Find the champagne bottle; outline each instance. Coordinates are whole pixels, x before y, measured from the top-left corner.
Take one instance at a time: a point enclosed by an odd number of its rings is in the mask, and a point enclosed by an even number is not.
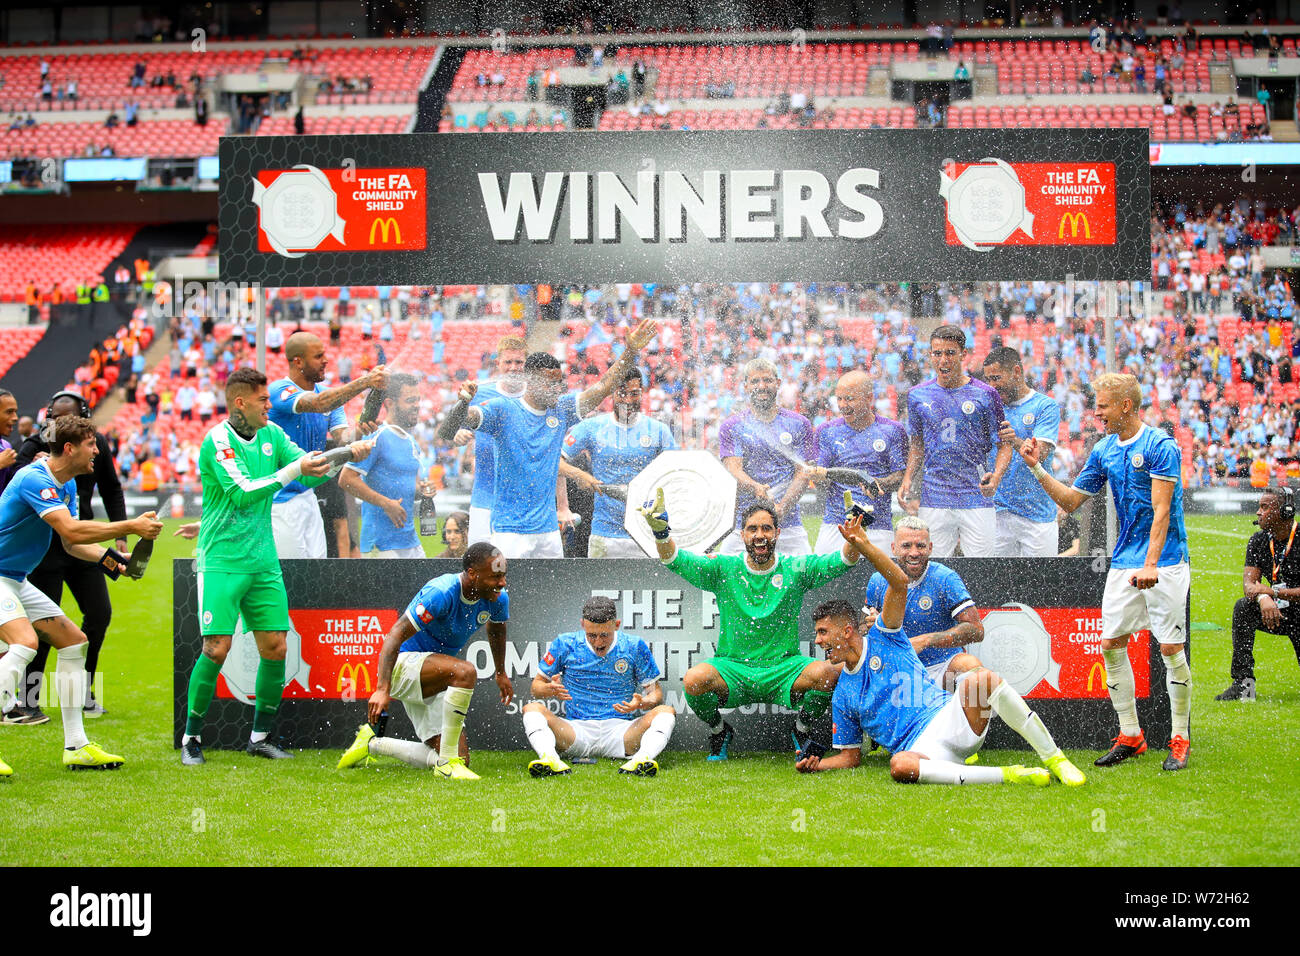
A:
[[[437,515],[435,502],[432,496],[425,495],[418,498],[418,530],[420,535],[431,537],[437,535]]]
[[[128,577],[138,580],[142,578],[149,562],[154,546],[154,540],[141,538],[137,543],[130,556],[125,572]]]

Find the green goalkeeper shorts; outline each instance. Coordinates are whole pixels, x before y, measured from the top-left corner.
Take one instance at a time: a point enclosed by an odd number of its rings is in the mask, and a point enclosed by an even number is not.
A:
[[[245,629],[253,631],[287,631],[290,626],[287,597],[281,571],[242,573],[217,571],[199,572],[198,587],[201,633],[203,637],[232,635],[235,631],[238,620],[242,615]]]
[[[715,668],[727,684],[728,694],[724,707],[735,708],[758,703],[777,704],[791,708],[795,706],[791,699],[792,688],[804,669],[815,662],[814,658],[795,655],[782,659],[769,662],[748,662],[718,657],[703,662]]]

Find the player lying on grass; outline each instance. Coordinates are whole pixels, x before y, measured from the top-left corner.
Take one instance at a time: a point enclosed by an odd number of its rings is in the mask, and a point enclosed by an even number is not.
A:
[[[850,543],[832,554],[792,556],[778,553],[779,529],[775,503],[763,499],[745,508],[740,521],[745,555],[702,555],[680,550],[672,538],[662,487],[652,502],[639,509],[654,535],[661,563],[690,583],[716,595],[720,616],[720,631],[715,658],[693,665],[683,676],[687,703],[710,730],[710,760],[725,760],[735,730],[720,716],[721,707],[736,708],[757,702],[800,708],[794,731],[800,750],[812,744],[824,753],[826,742],[810,741],[809,721],[825,714],[838,673],[833,665],[799,654],[798,621],[804,594],[847,572],[860,558]],[[852,516],[845,527],[861,530],[863,512]]]
[[[547,650],[531,688],[534,699],[523,708],[524,731],[539,758],[529,763],[529,773],[536,778],[570,773],[570,767],[561,760],[561,754],[575,760],[604,757],[621,760],[620,773],[654,777],[659,768],[655,758],[665,749],[675,724],[675,710],[664,704],[659,670],[647,644],[641,638],[621,632],[615,602],[607,597],[591,597],[582,605],[582,631],[560,634]],[[545,699],[564,701],[566,718],[551,712],[544,703]]]
[[[85,737],[82,706],[85,698],[87,639],[59,607],[27,580],[49,549],[52,531],[58,533],[69,556],[98,563],[115,579],[126,566],[127,556],[94,544],[135,534],[148,539],[156,538],[162,527],[153,512],[122,522],[103,523],[76,519],[78,500],[75,476],[92,473],[97,447],[95,430],[90,420],[70,415],[55,420],[51,456],[19,470],[0,496],[0,637],[9,649],[0,659],[0,701],[16,695],[26,666],[36,657],[38,637],[57,650],[55,677],[64,729],[63,765],[72,768],[118,768],[124,761],[121,756],[108,753]],[[0,776],[12,775],[12,769],[0,760]]]
[[[486,624],[495,666],[495,678],[504,706],[513,698],[513,688],[504,668],[509,602],[505,592],[507,560],[495,546],[481,541],[467,549],[461,574],[444,574],[427,582],[386,635],[380,652],[377,686],[368,703],[368,723],[361,726],[353,743],[338,761],[339,770],[362,763],[368,756],[390,756],[416,767],[432,769],[436,775],[456,779],[480,779],[466,766],[460,750],[462,731],[477,677],[475,667],[459,656],[470,637]],[[375,727],[393,699],[401,700],[420,740],[402,741],[376,735]]]
[[[905,783],[974,784],[1018,783],[1046,786],[1053,775],[1068,786],[1081,786],[1086,779],[1060,751],[1040,719],[1010,685],[989,669],[978,667],[959,684],[956,695],[947,693],[931,679],[902,629],[908,579],[903,570],[858,527],[843,526],[842,533],[888,582],[880,613],[865,637],[859,631],[857,610],[845,600],[826,601],[813,611],[817,644],[827,650],[830,663],[845,664],[833,696],[834,746],[838,752],[830,757],[802,756],[795,768],[804,773],[858,766],[865,732],[891,752],[890,773],[894,780]],[[964,760],[982,747],[993,711],[1028,742],[1048,768],[964,766]]]

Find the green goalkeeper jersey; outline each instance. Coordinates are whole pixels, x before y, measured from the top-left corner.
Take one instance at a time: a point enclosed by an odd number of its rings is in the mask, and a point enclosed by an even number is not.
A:
[[[198,570],[249,573],[279,570],[279,562],[272,533],[271,518],[272,496],[283,487],[276,473],[305,455],[277,424],[267,423],[250,441],[240,437],[227,420],[210,429],[203,441],[198,459],[202,488],[202,512],[197,551]],[[308,486],[323,484],[328,478],[297,478]]]
[[[761,663],[778,661],[798,653],[798,621],[805,593],[827,583],[850,569],[839,551],[826,555],[789,556],[780,555],[772,569],[762,573],[749,570],[744,556],[726,555],[712,557],[679,550],[665,566],[697,587],[715,593],[720,614],[720,633],[716,654],[729,659]]]

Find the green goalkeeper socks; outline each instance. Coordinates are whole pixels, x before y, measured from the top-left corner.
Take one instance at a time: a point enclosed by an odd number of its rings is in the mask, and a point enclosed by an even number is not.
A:
[[[701,695],[685,694],[688,705],[695,714],[712,729],[720,728],[722,721],[718,705],[718,697],[716,693],[711,692]]]
[[[821,690],[809,690],[804,694],[800,703],[801,715],[805,714],[810,718],[816,719],[824,715],[829,708],[832,700],[832,694]]]
[[[221,666],[206,655],[201,653],[191,673],[188,689],[188,709],[185,735],[197,737],[201,734],[204,718],[212,700]]]
[[[286,665],[284,660],[270,660],[262,658],[259,663],[255,681],[255,710],[253,724],[253,733],[269,733],[273,725],[281,700],[285,679]]]

